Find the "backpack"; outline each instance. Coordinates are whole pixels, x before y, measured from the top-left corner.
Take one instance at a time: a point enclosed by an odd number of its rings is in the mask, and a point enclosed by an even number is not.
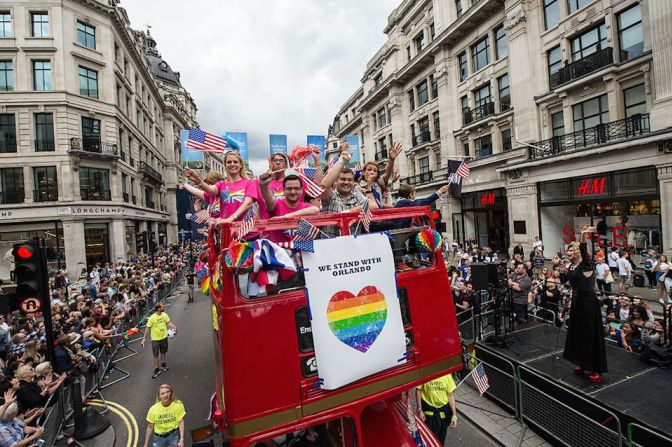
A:
[[[663,348],[662,346],[654,344],[649,344],[644,349],[640,355],[639,359],[644,362],[650,365],[666,369],[672,367],[672,348]]]

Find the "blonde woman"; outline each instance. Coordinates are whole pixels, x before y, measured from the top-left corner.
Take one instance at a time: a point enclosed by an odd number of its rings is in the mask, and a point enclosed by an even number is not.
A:
[[[44,360],[44,356],[38,351],[39,347],[39,340],[32,340],[27,342],[25,346],[24,358],[30,358],[33,360],[33,364],[36,365],[40,363]]]
[[[146,419],[148,423],[145,436],[144,447],[149,447],[151,442],[151,447],[184,447],[184,438],[185,428],[184,417],[186,413],[184,406],[181,401],[176,399],[173,389],[169,384],[161,384],[157,394],[157,401],[148,411]]]

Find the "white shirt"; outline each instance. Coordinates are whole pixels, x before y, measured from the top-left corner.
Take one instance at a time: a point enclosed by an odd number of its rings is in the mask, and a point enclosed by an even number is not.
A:
[[[619,255],[617,251],[615,251],[608,254],[608,262],[609,266],[614,268],[617,267],[617,262],[619,258]]]
[[[656,261],[653,266],[653,271],[658,271],[664,273],[668,271],[670,267],[670,264],[665,262]]]
[[[617,264],[619,271],[619,275],[622,276],[630,276],[631,272],[631,267],[630,262],[624,257],[622,257],[618,259]]]
[[[610,270],[610,268],[607,264],[603,262],[596,265],[595,269],[596,271],[596,278],[601,280],[605,280],[607,274]]]
[[[533,242],[533,249],[540,248],[543,246],[543,242],[540,240]]]

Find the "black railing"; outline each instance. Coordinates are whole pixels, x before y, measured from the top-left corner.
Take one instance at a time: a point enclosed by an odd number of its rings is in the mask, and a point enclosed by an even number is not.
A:
[[[105,200],[107,201],[111,200],[111,190],[87,190],[83,189],[79,192],[81,192],[81,196],[82,200]]]
[[[431,171],[422,173],[403,179],[401,179],[401,183],[403,183],[415,186],[416,185],[422,185],[430,183],[434,181],[434,173]]]
[[[424,131],[420,133],[420,134],[412,136],[412,147],[414,147],[418,146],[422,144],[428,143],[432,141],[431,137],[431,133],[428,131]]]
[[[388,158],[388,151],[385,149],[383,149],[375,153],[375,161],[380,161],[384,160]]]
[[[111,144],[104,142],[97,138],[71,138],[70,143],[70,150],[76,152],[80,152],[93,153],[108,156],[119,157],[118,148],[116,144]]]
[[[33,198],[34,202],[58,201],[58,191],[55,187],[50,189],[33,190]]]
[[[154,209],[155,207],[155,203],[152,201],[148,201],[150,200],[146,201],[146,206],[149,208]]]
[[[25,199],[25,195],[24,191],[20,190],[21,191],[0,191],[0,204],[14,204],[23,203]]]
[[[122,197],[124,202],[129,202],[129,194],[125,192],[123,194],[122,192]]]
[[[599,50],[576,61],[568,64],[561,68],[557,73],[557,78],[551,77],[551,87],[564,84],[596,71],[604,67],[613,63],[613,48],[608,47],[601,50]]]
[[[37,152],[50,151],[55,151],[55,141],[52,139],[41,139],[39,140],[35,140],[34,143],[35,151]]]
[[[132,202],[133,204],[137,204],[137,199],[135,195],[132,195],[131,200],[132,198]]]
[[[153,179],[159,183],[163,183],[162,176],[162,175],[148,164],[146,162],[142,161],[141,163],[140,170],[145,174]]]
[[[533,143],[528,149],[528,154],[530,159],[540,158],[555,155],[564,152],[596,145],[600,145],[648,133],[650,131],[649,118],[649,114],[637,114],[628,118],[601,124],[593,127],[541,141]]]
[[[489,102],[481,105],[473,109],[468,108],[464,110],[463,115],[463,125],[467,125],[473,122],[478,121],[488,116],[495,114],[495,102]]]
[[[13,153],[17,152],[17,145],[15,141],[0,141],[0,153]]]

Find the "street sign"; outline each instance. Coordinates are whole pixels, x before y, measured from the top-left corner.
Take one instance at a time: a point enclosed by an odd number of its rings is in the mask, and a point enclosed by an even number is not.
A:
[[[21,310],[25,313],[35,313],[40,311],[41,307],[41,302],[39,298],[33,297],[28,297],[30,298],[25,298],[21,301],[19,306]]]

